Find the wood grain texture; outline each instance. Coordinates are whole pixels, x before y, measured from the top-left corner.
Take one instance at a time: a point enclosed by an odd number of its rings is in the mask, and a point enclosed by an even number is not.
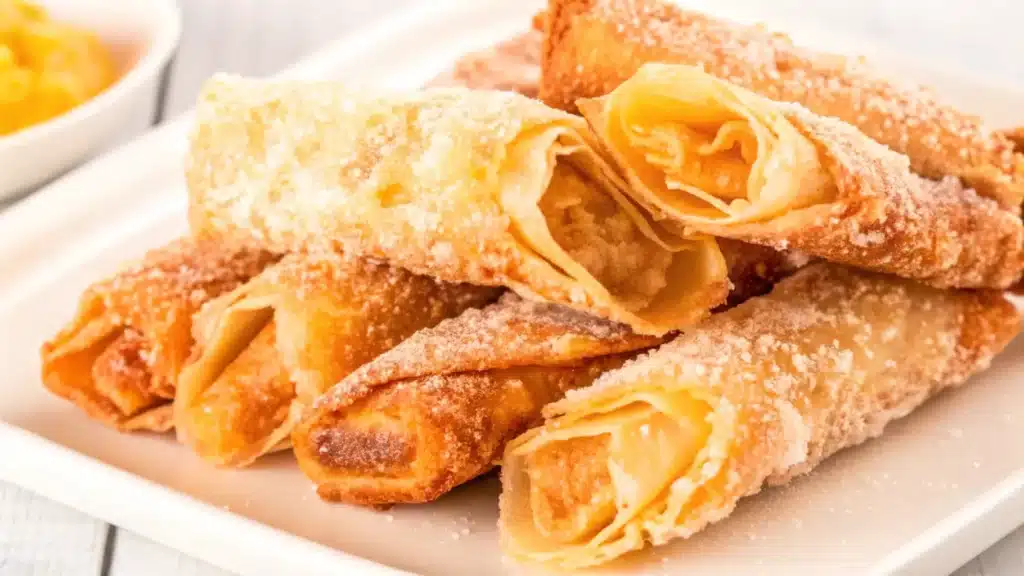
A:
[[[1001,576],[1024,575],[1024,526],[1002,540],[978,557],[976,561],[980,566],[980,575],[985,576]]]
[[[974,558],[950,576],[984,576],[981,563],[980,558]]]
[[[1006,537],[956,571],[952,576],[1011,576],[1024,575],[1024,526]]]
[[[258,76],[269,74],[290,64],[321,45],[398,10],[424,0],[180,0],[184,21],[182,44],[170,74],[164,119],[190,108],[203,81],[215,71],[226,71]],[[888,0],[868,0],[810,3],[803,0],[727,0],[733,4],[749,5],[769,23],[774,17],[797,15],[805,22],[843,31],[845,36],[864,39],[867,44],[945,66],[1018,83],[1024,82],[1024,36],[1017,31],[1024,9],[1006,0],[975,0],[971,2],[892,2]],[[102,522],[0,482],[0,576],[230,576],[225,572],[124,530],[118,530],[113,540],[106,542],[107,526]],[[1024,528],[1020,529],[956,571],[953,576],[1024,576]],[[146,122],[132,120],[127,129],[135,132]],[[104,570],[104,548],[110,553]],[[702,4],[700,0],[681,0],[685,3]]]
[[[107,576],[139,576],[143,575],[162,576],[234,576],[228,572],[187,556],[149,540],[128,530],[120,529],[117,533],[113,548],[114,552],[109,571]]]
[[[105,523],[16,487],[0,484],[0,576],[95,576],[101,567],[106,529]]]

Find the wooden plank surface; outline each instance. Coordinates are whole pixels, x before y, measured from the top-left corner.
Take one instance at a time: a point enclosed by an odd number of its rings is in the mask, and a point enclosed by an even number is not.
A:
[[[1002,540],[979,556],[975,561],[978,565],[979,570],[978,574],[982,576],[1009,576],[1024,575],[1024,526]],[[959,573],[955,576],[965,576]]]
[[[94,576],[101,571],[107,524],[16,487],[0,484],[0,576]]]
[[[154,542],[127,530],[119,529],[114,539],[113,552],[108,576],[233,576],[227,572],[198,560],[185,556],[178,552]]]
[[[328,41],[420,0],[180,0],[184,21],[183,43],[170,73],[164,118],[189,109],[203,80],[216,70],[255,75],[273,73]],[[1024,36],[1016,30],[1024,10],[1005,0],[979,0],[955,3],[892,2],[888,0],[867,0],[809,3],[802,0],[772,0],[766,19],[773,14],[793,14],[878,46],[955,68],[1024,84]],[[14,487],[0,483],[0,576],[136,576],[230,576],[223,571],[124,530],[109,529],[104,523]],[[953,576],[1024,576],[1024,527],[959,569]]]

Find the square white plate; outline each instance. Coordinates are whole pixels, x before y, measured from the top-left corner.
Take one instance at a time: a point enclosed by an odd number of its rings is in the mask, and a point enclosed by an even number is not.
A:
[[[235,572],[246,574],[391,574],[398,570],[435,574],[533,573],[501,560],[495,531],[497,485],[493,477],[472,483],[436,503],[379,512],[320,502],[287,453],[274,456],[243,472],[211,469],[168,437],[116,434],[43,391],[38,375],[38,345],[71,316],[80,290],[122,262],[185,231],[185,196],[179,172],[189,118],[182,118],[80,169],[0,217],[0,477]],[[951,571],[1024,521],[1024,341],[1018,340],[988,371],[964,388],[941,396],[888,430],[883,438],[837,456],[809,476],[745,501],[734,516],[694,538],[634,556],[601,572],[618,574],[632,569],[679,574],[797,574],[941,573]],[[463,52],[487,45],[526,27],[538,1],[427,6],[335,45],[286,73],[295,77],[326,77],[410,87],[422,84]],[[1024,123],[1024,93],[887,59],[883,63],[893,71],[933,85],[947,97],[999,124]],[[834,34],[824,43],[792,22],[773,22],[774,27],[791,30],[798,40],[842,49]],[[715,11],[742,18],[728,3],[717,2]]]

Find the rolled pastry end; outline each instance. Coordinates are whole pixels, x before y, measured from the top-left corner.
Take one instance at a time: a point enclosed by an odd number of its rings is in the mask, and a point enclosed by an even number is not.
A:
[[[420,446],[434,436],[427,426],[419,426],[399,410],[383,408],[333,413],[326,421],[319,421],[310,429],[298,428],[295,434],[295,450],[309,455],[298,459],[307,475],[316,483],[319,496],[325,500],[349,502],[369,506],[380,506],[396,502],[429,501],[444,493],[444,488],[438,480],[437,462],[419,460]]]
[[[306,474],[318,485],[318,492],[323,499],[373,506],[433,501],[461,484],[490,470],[500,458],[507,442],[540,420],[542,406],[561,398],[565,391],[586,386],[604,371],[619,366],[628,355],[612,354],[559,366],[527,366],[484,371],[429,375],[395,382],[350,405],[321,406],[318,412],[299,425],[293,438],[298,461]]]
[[[204,459],[222,465],[245,466],[265,453],[290,446],[290,435],[307,407],[330,386],[416,331],[492,299],[495,291],[466,285],[445,284],[392,267],[336,253],[294,253],[237,290],[207,304],[195,319],[197,351],[191,364],[183,372],[175,405],[181,440],[195,449]]]
[[[230,290],[258,273],[277,258],[246,243],[197,241],[189,238],[180,238],[146,253],[142,258],[125,266],[115,274],[90,285],[81,296],[75,316],[61,331],[41,346],[41,375],[45,386],[53,393],[69,400],[93,418],[121,431],[146,430],[164,432],[173,426],[172,405],[179,373],[192,347],[191,320],[194,312],[208,300]]]
[[[606,97],[580,100],[577,106],[603,139],[644,203],[684,224],[762,221],[788,211],[833,200],[837,191],[820,159],[814,143],[797,129],[775,105],[754,94],[691,67],[649,64],[641,68],[636,75]]]
[[[196,357],[181,373],[175,407],[176,428],[179,440],[190,447],[203,459],[221,466],[245,466],[262,454],[274,450],[287,439],[287,430],[277,433],[288,419],[295,388],[276,345],[277,331],[271,307],[230,307],[223,312],[218,308],[224,298],[202,311],[196,319],[199,332],[211,326],[216,327],[207,337],[202,337]]]
[[[624,195],[588,154],[564,146],[552,168],[549,181],[536,205],[542,221],[534,211],[512,208],[510,212],[524,239],[539,256],[582,286],[590,296],[611,309],[611,319],[628,324],[640,333],[659,334],[690,325],[706,316],[708,310],[723,301],[728,291],[727,266],[715,241],[706,237],[683,238],[664,229],[659,223],[651,221],[633,202]],[[515,201],[505,200],[506,206],[514,206]]]
[[[595,565],[644,546],[645,539],[657,541],[669,537],[659,533],[659,526],[674,528],[686,495],[694,497],[697,476],[714,474],[720,466],[728,431],[727,414],[716,414],[715,402],[683,387],[671,391],[652,387],[632,395],[609,402],[598,411],[579,419],[562,417],[519,437],[507,449],[503,468],[502,535],[507,551],[519,558],[573,568]],[[666,491],[678,495],[666,501]]]
[[[290,408],[296,390],[275,345],[276,331],[274,323],[269,321],[260,331],[224,368],[211,379],[199,380],[194,372],[187,369],[181,377],[191,391],[202,390],[179,414],[179,436],[185,439],[195,452],[208,461],[221,465],[241,466],[249,463],[261,454],[274,450],[287,439],[287,433],[275,434],[289,418]]]
[[[493,372],[441,374],[400,381],[348,406],[328,407],[299,426],[293,438],[300,466],[318,486],[318,493],[323,499],[372,506],[432,501],[465,482],[491,469],[509,440],[538,421],[542,404],[558,399],[565,389],[590,382],[596,375],[596,370],[554,367],[513,369]]]
[[[887,276],[816,263],[779,283],[771,293],[711,317],[708,321],[544,410],[547,423],[514,440],[506,450],[500,523],[504,547],[515,557],[573,568],[603,563],[627,552],[689,536],[728,516],[743,497],[808,472],[832,454],[880,435],[888,423],[908,414],[930,397],[988,367],[991,360],[1019,331],[1019,317],[1013,305],[997,291],[943,291]]]
[[[325,499],[371,506],[432,501],[456,486],[488,471],[497,463],[509,441],[541,422],[543,407],[562,398],[567,391],[589,386],[599,375],[616,368],[641,350],[660,344],[664,339],[636,335],[625,327],[558,305],[534,302],[508,294],[483,310],[469,310],[430,329],[422,330],[348,376],[318,400],[296,428],[292,438],[297,461]]]
[[[162,432],[169,430],[173,424],[163,408],[169,409],[169,399],[155,392],[159,384],[147,359],[151,354],[145,337],[132,327],[114,325],[102,317],[89,322],[69,339],[58,338],[43,347],[42,379],[47,388],[56,394],[67,397],[80,406],[89,416],[120,430],[147,430]]]

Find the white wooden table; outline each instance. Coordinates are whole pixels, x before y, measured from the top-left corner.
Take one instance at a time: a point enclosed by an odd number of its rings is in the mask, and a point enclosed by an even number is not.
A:
[[[176,62],[165,76],[167,98],[155,121],[189,109],[201,82],[215,69],[260,75],[276,71],[326,42],[420,0],[180,0],[184,16],[184,37]],[[881,47],[1024,85],[1024,36],[1018,32],[1024,6],[1017,0],[943,0],[891,2],[887,0],[822,0],[816,4],[800,0],[773,0],[771,10],[795,13]],[[227,575],[224,571],[12,486],[0,484],[0,576],[172,576]],[[954,576],[1024,576],[1024,528],[1020,529],[957,571]]]

